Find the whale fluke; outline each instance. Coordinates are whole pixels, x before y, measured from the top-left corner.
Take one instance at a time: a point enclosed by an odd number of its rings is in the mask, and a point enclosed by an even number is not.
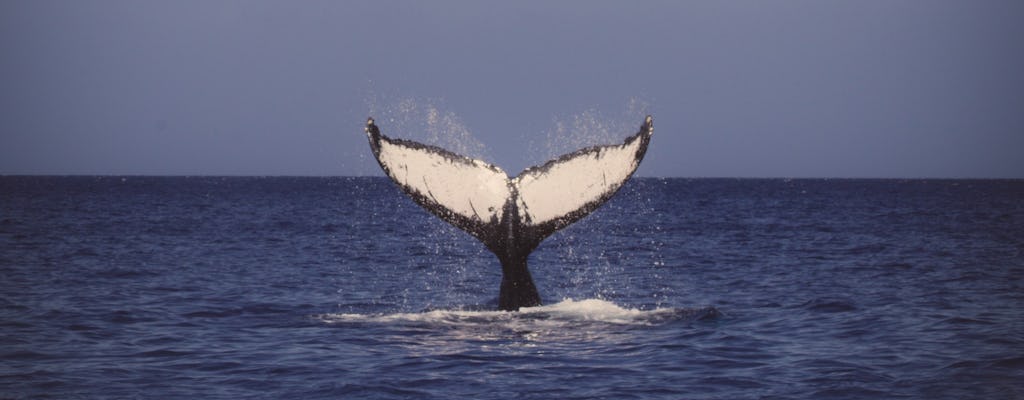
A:
[[[545,238],[589,214],[612,197],[632,175],[645,155],[653,130],[653,117],[647,116],[637,133],[626,138],[621,144],[587,147],[551,160],[541,165],[527,168],[512,179],[502,169],[486,162],[459,155],[439,147],[383,135],[372,117],[367,120],[365,130],[372,151],[385,173],[413,200],[438,217],[474,236],[499,258],[503,272],[499,301],[499,309],[510,310],[541,305],[541,301],[527,266],[527,257]]]

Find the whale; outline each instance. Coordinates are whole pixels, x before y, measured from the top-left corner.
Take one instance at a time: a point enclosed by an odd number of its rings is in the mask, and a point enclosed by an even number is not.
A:
[[[644,157],[653,134],[653,118],[648,114],[637,132],[625,138],[621,143],[587,147],[555,158],[540,165],[529,167],[512,178],[499,167],[484,161],[457,154],[440,147],[384,135],[372,117],[368,118],[364,129],[372,152],[385,174],[412,200],[434,215],[476,238],[497,257],[502,269],[498,308],[504,311],[516,311],[523,307],[533,307],[543,305],[528,267],[528,257],[547,237],[590,214],[614,196],[632,176]]]

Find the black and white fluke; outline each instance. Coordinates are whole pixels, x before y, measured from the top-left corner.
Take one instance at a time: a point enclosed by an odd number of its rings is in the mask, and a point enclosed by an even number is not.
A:
[[[499,309],[510,310],[541,305],[541,300],[527,266],[528,255],[548,236],[586,216],[612,197],[632,175],[644,157],[653,132],[652,116],[647,116],[637,133],[626,138],[621,144],[587,147],[526,169],[512,179],[501,169],[489,163],[459,155],[438,147],[407,140],[391,138],[382,134],[372,118],[368,118],[365,129],[372,151],[385,173],[410,197],[433,214],[476,237],[499,258],[503,273],[499,301]]]

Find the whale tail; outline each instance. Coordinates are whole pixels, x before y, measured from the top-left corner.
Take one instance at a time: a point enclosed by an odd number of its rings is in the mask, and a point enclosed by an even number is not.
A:
[[[632,175],[645,155],[653,130],[652,116],[647,116],[638,132],[626,138],[621,144],[587,147],[524,170],[513,178],[494,165],[453,153],[442,148],[407,140],[391,138],[382,134],[372,118],[368,118],[365,129],[372,151],[385,173],[413,200],[441,219],[467,232],[482,242],[501,262],[503,274],[498,307],[503,310],[516,310],[542,304],[527,266],[527,257],[545,238],[589,214],[611,198]]]

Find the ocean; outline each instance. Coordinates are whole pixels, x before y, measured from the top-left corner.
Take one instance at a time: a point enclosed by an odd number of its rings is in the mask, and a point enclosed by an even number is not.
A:
[[[614,199],[588,217],[548,238],[529,260],[544,306],[514,312],[495,311],[501,274],[497,259],[473,238],[428,214],[383,177],[7,177],[0,177],[0,398],[321,399],[510,399],[901,399],[1024,399],[1024,180],[633,179]]]

